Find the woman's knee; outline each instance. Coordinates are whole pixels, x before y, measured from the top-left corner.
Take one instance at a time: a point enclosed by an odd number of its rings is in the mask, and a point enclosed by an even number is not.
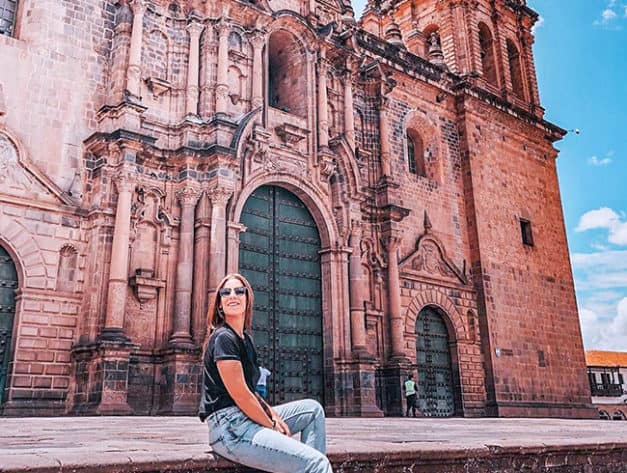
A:
[[[320,416],[324,417],[324,409],[321,404],[317,401],[313,399],[307,399],[303,401],[304,403],[305,401],[307,410],[309,410],[313,412],[316,417]]]
[[[307,473],[332,473],[332,470],[330,462],[326,456],[321,453],[314,458],[310,461],[307,469]]]

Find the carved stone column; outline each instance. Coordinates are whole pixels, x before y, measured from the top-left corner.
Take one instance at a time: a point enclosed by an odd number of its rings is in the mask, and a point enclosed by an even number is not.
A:
[[[191,320],[191,303],[193,279],[194,218],[196,204],[200,195],[199,191],[191,187],[186,187],[175,193],[181,205],[181,213],[179,239],[179,245],[175,292],[175,298],[173,332],[170,339],[170,345],[174,347],[187,348],[193,347],[190,328]]]
[[[246,231],[246,227],[242,224],[237,222],[228,222],[227,227],[227,269],[226,271],[228,274],[238,272],[239,255],[240,233]]]
[[[141,61],[143,34],[143,20],[146,7],[144,0],[132,0],[131,5],[133,12],[133,22],[127,74],[127,80],[126,87],[129,93],[138,98],[141,96]]]
[[[323,47],[320,51],[320,55],[318,65],[318,146],[323,149],[328,148],[329,142],[329,135],[328,104],[327,82],[328,64],[326,58],[326,51]]]
[[[354,151],[355,149],[355,136],[354,113],[352,83],[353,71],[349,60],[347,62],[347,69],[345,74],[344,89],[344,122],[346,139],[350,147]]]
[[[402,240],[399,234],[394,233],[387,236],[385,243],[388,260],[388,299],[390,326],[391,350],[391,359],[404,359],[405,355],[403,334],[404,330],[401,308],[401,293],[399,272],[398,265],[398,252]]]
[[[197,115],[198,111],[199,91],[199,66],[200,36],[203,30],[204,26],[200,23],[196,21],[192,21],[187,27],[190,37],[189,56],[187,82],[186,111],[187,115]]]
[[[216,26],[218,30],[219,39],[218,44],[217,80],[215,93],[216,97],[216,113],[226,113],[229,87],[228,82],[228,37],[230,29],[229,26],[223,18]]]
[[[113,179],[118,195],[110,265],[105,324],[104,328],[99,338],[103,340],[119,341],[123,342],[128,340],[123,331],[128,280],[129,244],[132,196],[135,186],[135,182],[131,172],[123,171],[117,175]]]
[[[491,15],[493,38],[493,45],[495,57],[495,62],[497,73],[503,96],[507,96],[507,86],[509,74],[509,70],[506,51],[500,29],[501,20],[500,15],[496,9],[496,6]]]
[[[455,44],[456,54],[456,60],[458,68],[455,72],[462,73],[466,73],[470,72],[470,60],[469,56],[470,52],[468,46],[467,39],[466,14],[464,2],[451,2],[450,5],[453,24],[455,31],[453,36]]]
[[[405,399],[402,389],[403,382],[410,369],[410,362],[404,351],[404,330],[401,309],[401,294],[398,264],[398,251],[401,241],[400,235],[393,230],[391,234],[387,234],[384,238],[384,244],[387,252],[388,266],[387,274],[388,278],[388,306],[391,347],[390,354],[384,365],[378,368],[378,376],[382,397],[382,407],[386,416],[402,416]]]
[[[387,105],[389,100],[385,97],[381,97],[379,112],[380,144],[381,173],[381,177],[391,177],[391,172],[390,160],[389,133],[387,115]]]
[[[365,294],[365,280],[362,268],[360,243],[362,234],[361,223],[354,221],[352,227],[352,231],[350,239],[350,243],[352,251],[349,262],[350,296],[351,339],[353,356],[357,358],[367,353],[366,344],[365,309],[364,310]]]
[[[529,41],[532,36],[531,34],[519,34],[520,46],[519,55],[524,94],[527,99],[531,104],[535,104],[535,98],[533,94],[531,77],[529,63],[528,59],[529,59],[528,51],[530,48]]]
[[[113,34],[111,50],[111,56],[110,77],[107,95],[107,104],[118,104],[123,101],[124,95],[124,90],[127,86],[126,82],[127,72],[127,64],[130,48],[132,29],[132,12],[127,3],[122,2],[117,5],[116,16],[116,23]]]
[[[196,208],[196,213],[194,237],[195,242],[194,253],[194,271],[192,295],[192,337],[194,342],[198,345],[204,340],[206,330],[207,298],[207,287],[209,266],[210,218],[210,205],[207,196],[203,194],[200,198]]]
[[[253,49],[252,81],[252,108],[255,109],[263,105],[264,101],[263,88],[263,80],[264,74],[262,56],[263,48],[266,42],[266,36],[261,30],[255,30],[251,36],[251,41]]]
[[[206,192],[212,204],[211,215],[210,256],[208,286],[210,300],[220,280],[225,276],[226,250],[226,205],[233,191],[222,188],[216,188]]]

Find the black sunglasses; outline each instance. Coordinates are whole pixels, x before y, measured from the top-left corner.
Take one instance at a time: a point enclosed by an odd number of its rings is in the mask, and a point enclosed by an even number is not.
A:
[[[225,297],[230,296],[233,291],[236,296],[241,296],[246,294],[247,292],[247,288],[243,286],[242,287],[230,288],[223,288],[219,289],[218,293],[221,297]]]

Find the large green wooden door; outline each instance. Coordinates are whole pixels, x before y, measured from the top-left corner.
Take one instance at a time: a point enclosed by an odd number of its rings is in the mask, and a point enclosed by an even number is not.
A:
[[[15,311],[15,293],[18,287],[18,280],[15,266],[9,254],[0,245],[0,403],[2,403],[4,390],[8,374],[8,369],[11,346],[11,341]]]
[[[261,364],[269,369],[272,373],[268,380],[268,400],[275,404],[308,397],[323,401],[324,382],[323,377],[320,250],[319,234],[313,218],[302,202],[294,195],[283,188],[272,186],[261,186],[246,201],[240,221],[248,228],[240,237],[239,270],[250,281],[255,293],[253,324],[253,334]]]
[[[418,382],[417,405],[424,416],[435,416],[439,417],[452,416],[455,410],[454,402],[453,381],[448,331],[444,321],[440,315],[435,309],[428,307],[421,311],[416,321],[416,343],[418,371]]]

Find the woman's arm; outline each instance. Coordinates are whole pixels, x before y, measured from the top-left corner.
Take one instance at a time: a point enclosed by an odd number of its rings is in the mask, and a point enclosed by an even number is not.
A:
[[[254,393],[257,399],[268,416],[269,415],[272,419],[274,419],[279,427],[279,431],[291,437],[291,432],[288,425],[274,409],[257,393]]]
[[[276,427],[281,427],[279,431],[285,433],[279,423],[274,421],[268,417],[257,398],[248,388],[246,384],[241,363],[239,360],[218,360],[216,363],[219,374],[229,394],[242,412],[255,422],[261,425],[272,429]]]

